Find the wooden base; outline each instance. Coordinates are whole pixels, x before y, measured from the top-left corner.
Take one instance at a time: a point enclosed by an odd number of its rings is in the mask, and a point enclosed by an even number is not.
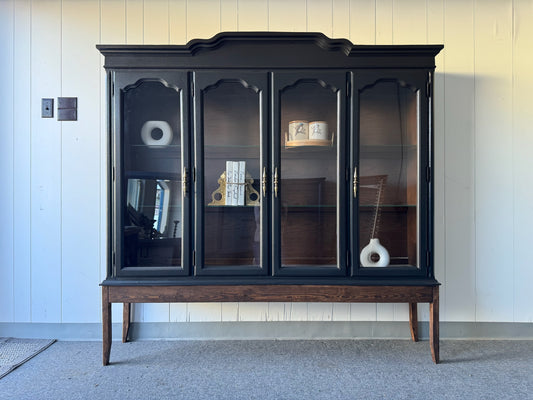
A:
[[[418,326],[417,303],[429,303],[430,309],[429,337],[432,358],[435,363],[439,363],[439,286],[369,286],[315,285],[204,285],[202,286],[102,286],[103,355],[103,365],[109,365],[112,333],[111,320],[111,303],[124,303],[122,341],[127,342],[130,323],[131,303],[213,302],[344,302],[409,303],[409,323],[412,340],[418,342]]]

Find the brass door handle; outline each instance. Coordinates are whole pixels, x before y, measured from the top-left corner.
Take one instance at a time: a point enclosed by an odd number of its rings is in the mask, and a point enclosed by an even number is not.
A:
[[[353,197],[356,198],[357,196],[358,177],[357,174],[357,167],[354,168],[353,181]]]
[[[278,188],[279,182],[278,169],[276,166],[274,176],[274,192],[276,199],[278,196]]]
[[[267,185],[267,178],[266,165],[263,169],[262,179],[262,183],[263,197],[266,197]]]
[[[188,179],[189,181],[188,171],[186,167],[183,168],[182,187],[182,191],[183,197],[185,197],[187,196],[188,186]]]

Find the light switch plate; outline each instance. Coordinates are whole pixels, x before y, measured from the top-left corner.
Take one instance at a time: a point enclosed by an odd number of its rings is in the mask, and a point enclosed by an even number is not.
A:
[[[54,114],[53,113],[54,103],[54,99],[52,98],[42,98],[42,109],[41,114],[42,118],[53,118]]]

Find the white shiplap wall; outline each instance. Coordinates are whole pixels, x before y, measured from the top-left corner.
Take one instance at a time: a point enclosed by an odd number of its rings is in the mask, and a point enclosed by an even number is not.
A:
[[[533,0],[472,1],[464,0],[15,0],[0,0],[0,267],[0,322],[92,323],[100,321],[100,284],[105,272],[105,75],[101,67],[103,60],[94,47],[97,43],[179,44],[195,38],[207,38],[223,30],[320,31],[331,37],[345,37],[359,44],[405,44],[444,43],[445,49],[437,58],[435,113],[436,137],[436,277],[442,282],[441,315],[443,321],[533,322],[533,177],[533,116],[531,94],[533,90]],[[390,321],[407,319],[406,305],[345,304],[231,303],[223,304],[152,304],[135,306],[135,321],[320,321],[337,320]],[[78,122],[66,122],[40,118],[41,97],[78,96]],[[116,304],[113,319],[120,321],[120,308]],[[422,318],[427,319],[427,308],[421,307]]]

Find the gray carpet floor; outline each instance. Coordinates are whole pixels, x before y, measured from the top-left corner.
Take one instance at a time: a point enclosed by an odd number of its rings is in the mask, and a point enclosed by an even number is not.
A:
[[[138,341],[124,344],[114,341],[111,353],[111,366],[101,366],[101,342],[57,342],[0,380],[0,399],[281,399],[533,399],[533,341],[441,341],[441,365],[432,364],[428,341],[416,343],[404,340],[316,340],[312,341]]]

